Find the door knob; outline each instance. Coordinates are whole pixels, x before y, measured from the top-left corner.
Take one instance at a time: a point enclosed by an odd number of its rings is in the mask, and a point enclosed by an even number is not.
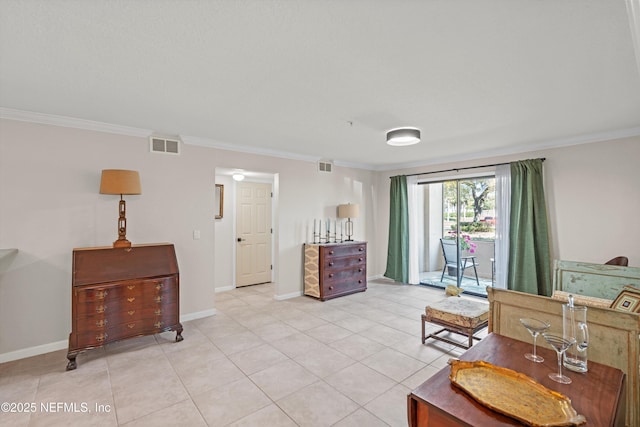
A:
[[[247,241],[246,240],[246,239],[241,238],[237,238],[237,242]]]

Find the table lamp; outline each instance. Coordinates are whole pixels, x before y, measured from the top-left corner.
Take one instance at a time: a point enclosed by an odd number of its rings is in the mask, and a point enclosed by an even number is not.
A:
[[[347,237],[346,241],[353,241],[352,237],[353,233],[353,223],[350,218],[357,218],[359,215],[359,204],[348,204],[338,205],[338,218],[348,218],[345,227],[345,233]]]
[[[122,248],[131,247],[131,242],[126,239],[126,205],[122,195],[137,195],[141,194],[141,188],[139,174],[137,171],[113,169],[106,169],[102,171],[100,189],[100,194],[107,194],[120,195],[119,208],[118,231],[118,238],[113,244],[113,248]]]

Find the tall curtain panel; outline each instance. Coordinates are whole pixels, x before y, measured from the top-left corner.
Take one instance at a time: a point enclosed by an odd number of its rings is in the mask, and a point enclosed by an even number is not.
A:
[[[390,190],[389,240],[388,244],[387,267],[384,276],[399,282],[408,282],[409,276],[409,224],[408,205],[407,178],[404,174],[399,176],[391,177]]]
[[[509,256],[509,241],[510,219],[511,193],[511,168],[509,164],[505,164],[496,166],[496,229],[495,244],[495,282],[494,287],[502,289],[508,289],[508,285],[507,280],[508,276]]]
[[[511,163],[511,203],[509,248],[508,289],[541,295],[550,296],[552,291],[551,278],[551,267],[546,204],[544,192],[542,159],[533,159]]]
[[[419,194],[417,181],[418,182],[417,176],[407,176],[408,216],[408,230],[409,250],[408,255],[409,267],[407,284],[420,284],[420,245],[424,231],[423,222],[424,218],[424,214],[420,207],[423,201]]]

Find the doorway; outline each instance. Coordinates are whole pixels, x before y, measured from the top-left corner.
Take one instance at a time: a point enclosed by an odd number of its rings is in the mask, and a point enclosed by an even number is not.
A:
[[[236,186],[236,272],[235,279],[236,287],[272,282],[272,220],[271,216],[272,208],[272,188],[271,184],[252,182],[239,182]]]
[[[420,284],[443,288],[450,284],[465,289],[465,293],[486,296],[486,286],[492,286],[495,254],[495,177],[490,175],[419,183],[418,205],[423,213],[418,216],[423,219],[419,225],[424,228],[420,233],[425,241],[420,246]]]

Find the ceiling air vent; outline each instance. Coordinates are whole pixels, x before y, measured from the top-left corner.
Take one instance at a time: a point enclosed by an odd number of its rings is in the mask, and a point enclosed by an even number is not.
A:
[[[324,172],[331,173],[332,171],[332,163],[325,161],[319,161],[318,164],[318,171],[320,172]]]
[[[180,141],[176,139],[171,139],[151,136],[150,139],[150,151],[157,153],[173,154],[177,155],[180,154]]]

